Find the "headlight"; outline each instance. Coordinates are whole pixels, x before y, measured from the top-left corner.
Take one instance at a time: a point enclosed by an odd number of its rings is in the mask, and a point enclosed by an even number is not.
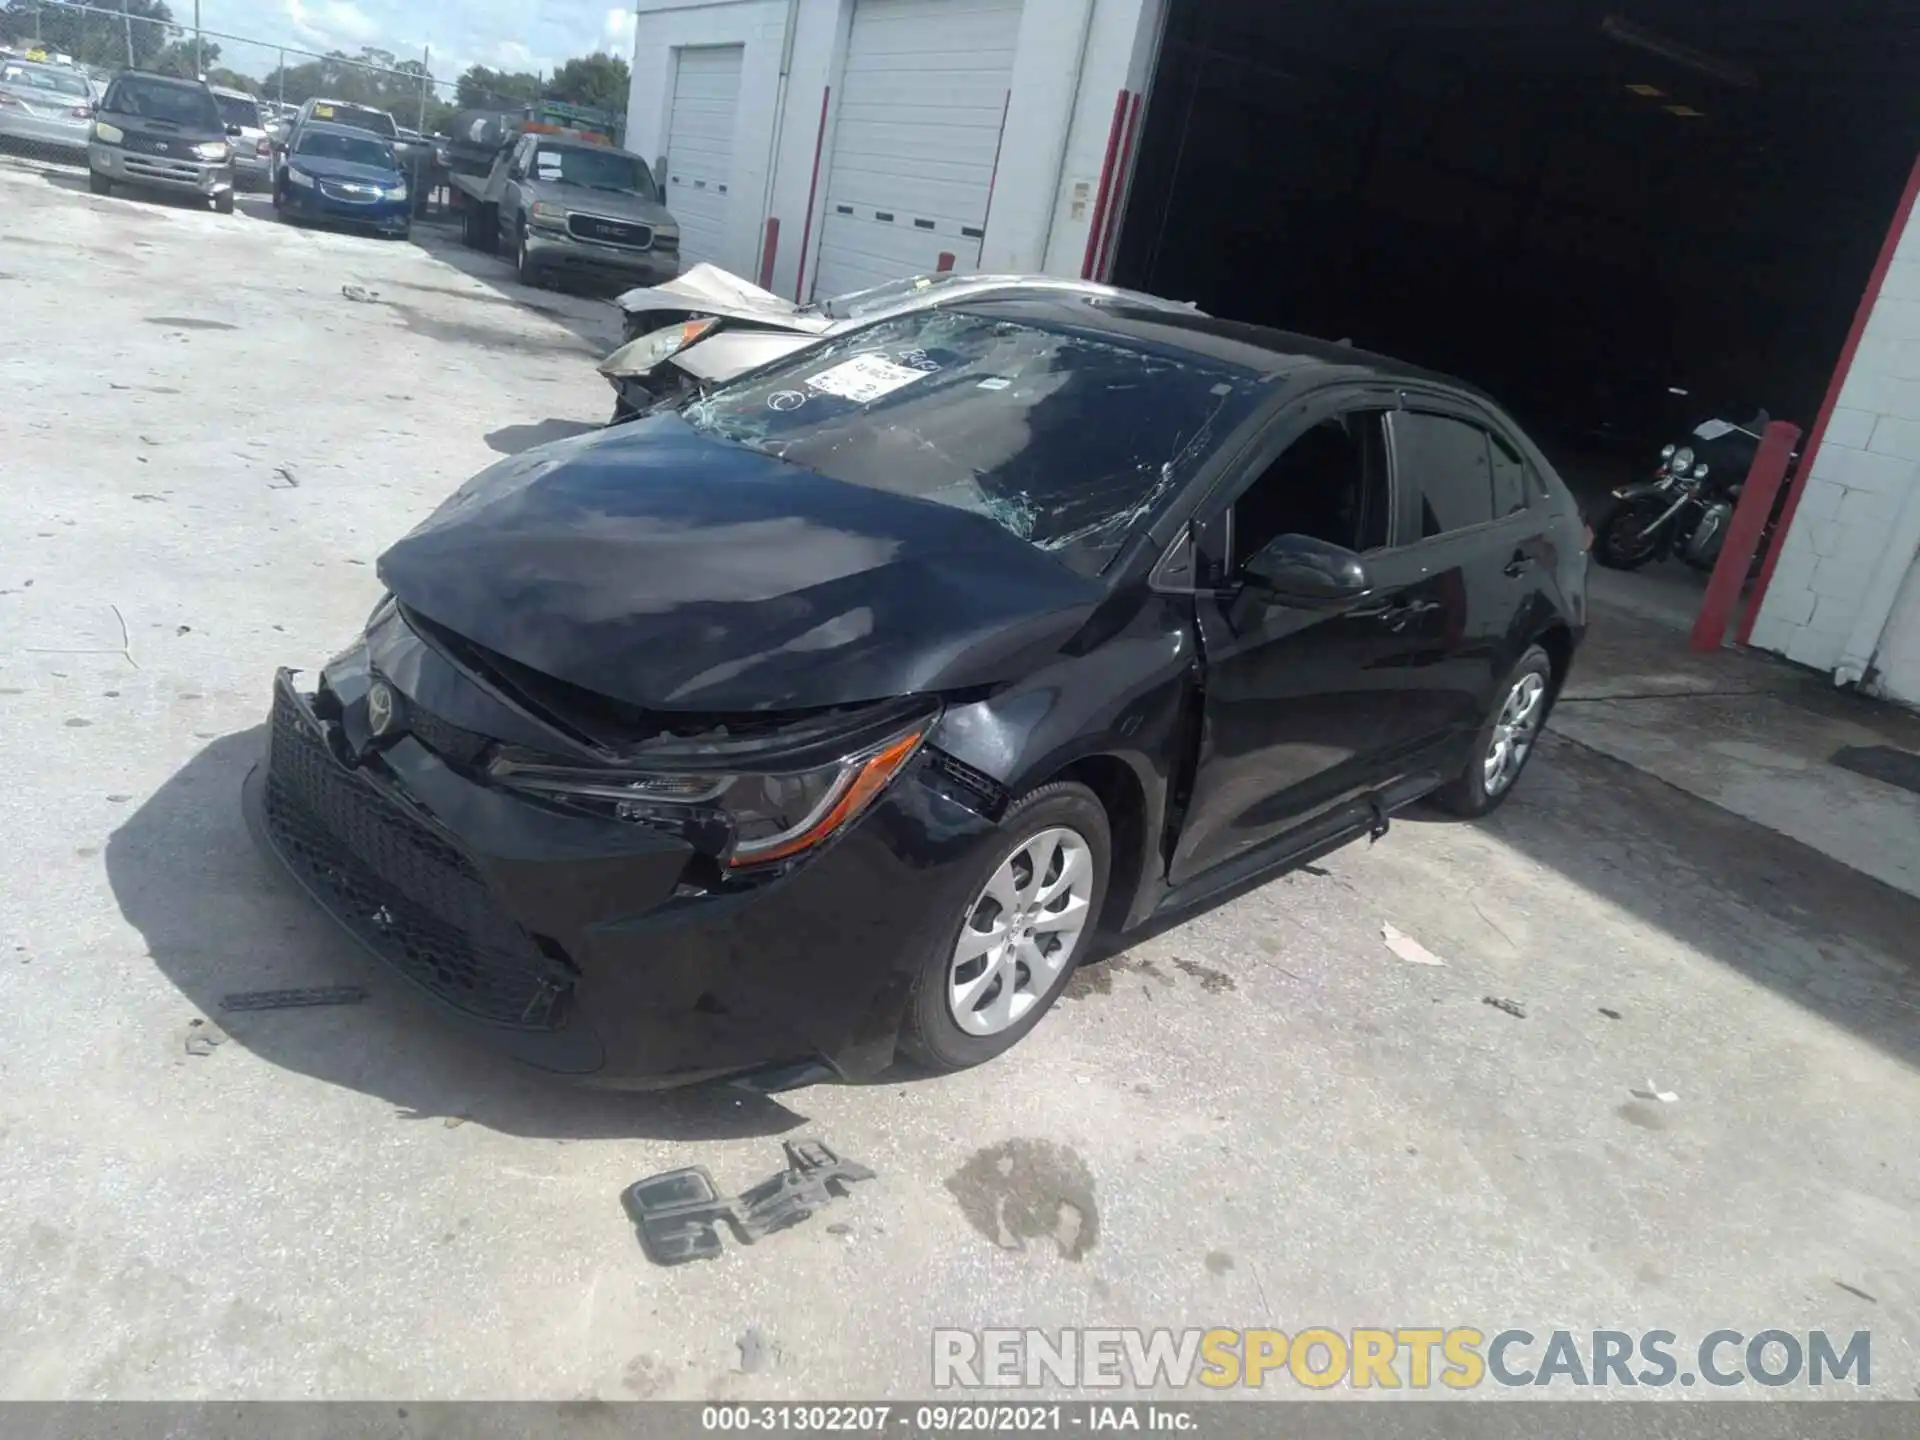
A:
[[[93,129],[93,136],[96,140],[109,144],[120,144],[124,139],[124,132],[118,127],[105,122],[96,122]]]
[[[680,236],[677,229],[664,229],[656,228],[653,233],[653,243],[656,249],[677,250],[680,242]]]
[[[645,375],[682,349],[698,340],[719,323],[716,317],[706,317],[660,328],[631,342],[612,353],[597,367],[604,376]]]
[[[290,166],[287,172],[287,176],[290,184],[307,188],[312,188],[315,184],[313,177],[305,172]]]
[[[1694,466],[1692,473],[1692,478],[1696,480],[1703,480],[1708,476],[1710,468],[1706,463],[1701,463]]]
[[[1660,453],[1660,457],[1663,462],[1671,460],[1676,451],[1676,446],[1670,443],[1663,447]]]
[[[502,758],[494,761],[489,772],[498,784],[629,821],[658,824],[682,834],[698,848],[737,870],[792,858],[814,848],[856,820],[916,754],[933,722],[925,717],[875,743],[867,744],[831,763],[804,771],[781,773],[652,772],[555,766]]]
[[[1684,474],[1694,462],[1694,451],[1689,447],[1681,446],[1670,456],[1670,469],[1677,474]]]
[[[198,158],[211,161],[225,161],[231,156],[231,146],[226,141],[214,141],[197,144],[193,152]]]
[[[407,185],[403,182],[391,186],[387,192],[388,198],[397,201],[404,201],[408,199],[409,193]]]
[[[535,226],[550,228],[565,228],[567,221],[567,212],[565,207],[551,202],[535,201],[531,207],[529,213],[529,223]]]

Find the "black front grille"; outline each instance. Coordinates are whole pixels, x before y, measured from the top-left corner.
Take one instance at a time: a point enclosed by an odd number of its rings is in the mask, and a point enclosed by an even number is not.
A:
[[[653,238],[652,228],[646,225],[622,222],[591,215],[571,214],[568,221],[570,233],[579,239],[640,249],[650,248]]]
[[[265,801],[267,826],[278,851],[360,940],[415,982],[461,1011],[494,1023],[535,1029],[558,1027],[569,982],[563,969],[545,957],[528,934],[499,908],[470,859],[458,846],[367,779],[343,767],[283,695],[277,695],[272,718]]]
[[[197,142],[187,139],[163,135],[151,135],[139,132],[126,132],[122,142],[122,148],[128,151],[145,154],[160,154],[183,160],[195,160],[194,150]]]

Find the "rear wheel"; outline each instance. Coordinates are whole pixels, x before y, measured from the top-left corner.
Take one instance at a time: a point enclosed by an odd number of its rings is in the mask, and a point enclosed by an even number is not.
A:
[[[97,171],[90,169],[88,179],[90,193],[103,196],[112,195],[112,182]]]
[[[899,1044],[907,1054],[930,1068],[949,1072],[984,1063],[1012,1048],[1035,1027],[1059,996],[1093,940],[1108,881],[1111,852],[1110,826],[1104,809],[1091,791],[1076,783],[1058,783],[1035,790],[1012,806],[1001,823],[1002,842],[984,852],[969,892],[974,898],[922,963],[910,996]]]
[[[1544,648],[1534,644],[1523,655],[1501,689],[1492,714],[1477,733],[1472,754],[1465,769],[1454,780],[1431,795],[1431,802],[1444,812],[1464,818],[1478,818],[1497,808],[1511,793],[1534,750],[1551,705],[1553,682],[1551,662]]]
[[[234,213],[235,207],[235,199],[234,192],[230,190],[215,196],[213,200],[213,208],[215,212],[224,215],[230,215]]]

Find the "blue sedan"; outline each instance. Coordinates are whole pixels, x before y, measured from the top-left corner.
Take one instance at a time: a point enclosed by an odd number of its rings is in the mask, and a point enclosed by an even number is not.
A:
[[[291,152],[284,156],[274,189],[273,204],[282,218],[335,222],[370,228],[405,239],[410,232],[411,204],[406,180],[390,143],[367,132],[342,126],[310,122],[299,129]]]

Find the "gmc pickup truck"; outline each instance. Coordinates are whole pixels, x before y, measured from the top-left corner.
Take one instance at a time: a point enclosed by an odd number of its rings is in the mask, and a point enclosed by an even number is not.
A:
[[[528,133],[501,150],[486,177],[454,172],[448,180],[460,197],[464,243],[479,250],[513,255],[520,282],[537,286],[562,273],[624,288],[663,283],[679,273],[679,226],[663,204],[654,178],[642,158],[585,135]]]

